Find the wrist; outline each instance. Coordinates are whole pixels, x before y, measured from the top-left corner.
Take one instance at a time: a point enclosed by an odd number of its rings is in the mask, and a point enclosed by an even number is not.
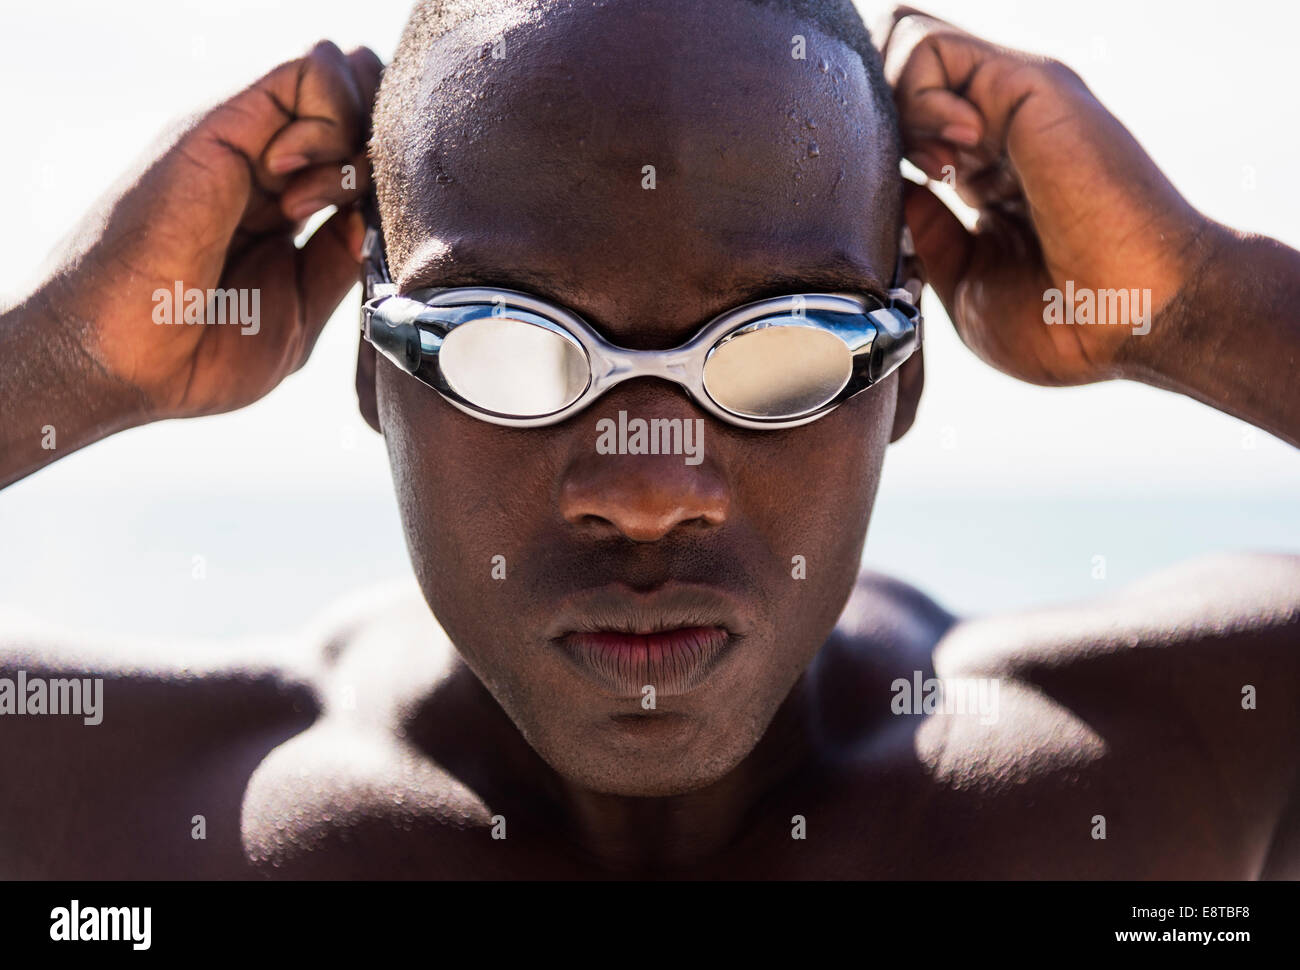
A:
[[[75,448],[125,429],[155,420],[146,395],[127,381],[109,372],[91,351],[94,321],[64,314],[56,295],[44,286],[4,313],[0,323],[9,359],[16,362],[21,379],[19,391],[28,399],[21,404],[22,413],[43,411],[56,428],[59,438]]]
[[[1199,217],[1200,223],[1177,254],[1184,266],[1181,283],[1171,298],[1156,312],[1146,333],[1135,333],[1120,347],[1115,359],[1117,376],[1165,388],[1179,387],[1201,368],[1210,366],[1221,357],[1220,343],[1232,338],[1232,328],[1223,324],[1236,318],[1233,305],[1234,292],[1242,283],[1233,276],[1239,262],[1240,237],[1230,229],[1204,217]]]

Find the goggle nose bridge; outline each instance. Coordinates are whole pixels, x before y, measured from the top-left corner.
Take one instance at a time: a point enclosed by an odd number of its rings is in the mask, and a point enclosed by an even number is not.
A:
[[[618,347],[600,339],[591,346],[586,348],[591,369],[592,391],[600,393],[628,380],[640,377],[659,378],[693,390],[697,389],[700,357],[708,348],[689,346],[681,347],[668,351],[639,351]]]

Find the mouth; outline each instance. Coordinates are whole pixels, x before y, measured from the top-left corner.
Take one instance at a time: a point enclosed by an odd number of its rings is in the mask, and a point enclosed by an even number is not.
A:
[[[645,687],[654,687],[654,697],[682,695],[702,685],[717,664],[743,636],[737,609],[717,592],[701,587],[667,587],[649,594],[639,594],[627,588],[615,586],[593,591],[564,609],[553,628],[551,640],[582,674],[609,693],[626,698],[645,698]]]

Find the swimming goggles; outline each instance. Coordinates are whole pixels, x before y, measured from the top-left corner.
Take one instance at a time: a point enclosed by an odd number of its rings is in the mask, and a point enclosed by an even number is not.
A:
[[[494,424],[521,428],[547,426],[567,420],[621,382],[647,376],[679,384],[699,407],[721,420],[746,429],[784,429],[810,423],[889,375],[919,348],[922,334],[918,279],[900,287],[905,257],[912,255],[911,240],[904,226],[894,280],[885,299],[872,294],[818,292],[763,299],[726,311],[708,322],[686,342],[671,350],[632,350],[610,343],[574,312],[524,292],[483,286],[427,288],[400,295],[388,271],[381,233],[373,209],[363,248],[362,333],[378,352],[469,415]]]

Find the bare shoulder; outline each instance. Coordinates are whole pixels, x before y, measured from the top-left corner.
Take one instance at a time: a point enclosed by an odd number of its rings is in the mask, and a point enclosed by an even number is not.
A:
[[[1159,650],[1178,649],[1178,660],[1185,666],[1193,654],[1206,662],[1229,662],[1243,659],[1237,647],[1248,646],[1258,661],[1264,651],[1280,664],[1295,663],[1297,624],[1300,620],[1300,555],[1238,552],[1201,557],[1161,571],[1131,585],[1097,598],[1020,613],[968,620],[953,628],[940,650],[948,666],[976,666],[982,669],[1027,672],[1045,667],[1094,662],[1105,656],[1128,655],[1135,661],[1156,659]]]
[[[1297,811],[1297,743],[1300,739],[1300,556],[1243,554],[1199,558],[1094,599],[1011,614],[957,619],[907,585],[868,574],[859,582],[819,666],[818,697],[830,713],[821,728],[847,765],[843,817],[835,819],[865,845],[904,845],[899,855],[862,863],[873,873],[943,878],[1294,878],[1300,874],[1300,815]],[[865,820],[876,817],[907,820],[909,838]]]
[[[1231,777],[1249,773],[1285,782],[1276,770],[1258,771],[1300,732],[1300,556],[1252,553],[1203,557],[1172,567],[1113,593],[1090,600],[1011,615],[968,620],[953,626],[934,648],[935,665],[940,674],[1007,678],[1055,699],[1100,725],[1107,718],[1158,718],[1183,724],[1196,733],[1204,754]]]
[[[859,575],[835,630],[837,639],[889,649],[919,647],[928,651],[959,619],[921,590],[899,579],[865,569]]]
[[[1226,878],[1295,876],[1300,863],[1300,818],[1297,814],[1297,742],[1300,738],[1300,557],[1267,553],[1206,556],[1161,572],[1117,592],[1091,601],[957,623],[936,644],[933,656],[938,678],[994,683],[1001,688],[1000,716],[995,724],[972,718],[933,718],[918,731],[916,750],[933,777],[973,791],[1033,791],[1044,805],[1080,796],[1124,816],[1128,830],[1123,843],[1111,836],[1112,852],[1122,846],[1135,870]],[[1161,845],[1179,849],[1170,859],[1156,857]]]
[[[412,582],[356,604],[350,614],[340,613],[323,646],[316,679],[321,710],[312,726],[281,744],[262,761],[249,781],[240,824],[245,857],[258,873],[281,878],[427,878],[430,874],[483,875],[481,859],[467,836],[490,829],[491,814],[480,795],[460,777],[458,750],[475,759],[485,743],[466,711],[463,693],[474,688],[469,672]],[[427,744],[428,735],[442,744]]]
[[[962,621],[925,593],[904,581],[879,573],[864,570],[859,575],[834,630],[819,653],[810,671],[824,701],[828,690],[859,695],[862,689],[878,689],[883,677],[885,684],[910,671],[931,672],[935,647]],[[860,706],[860,695],[852,702]]]
[[[1015,613],[965,618],[954,616],[921,590],[895,578],[866,570],[860,574],[828,647],[861,653],[866,649],[932,654],[949,669],[966,668],[1007,672],[1062,665],[1145,647],[1152,649],[1196,645],[1209,652],[1218,645],[1250,641],[1275,652],[1279,662],[1296,662],[1297,625],[1300,621],[1300,556],[1280,553],[1241,553],[1206,556],[1163,570],[1136,583],[1086,600]]]
[[[229,876],[241,869],[236,820],[243,786],[263,752],[310,724],[317,712],[309,649],[298,638],[268,638],[227,642],[138,640],[81,634],[7,610],[0,614],[0,773],[23,782],[9,786],[0,807],[0,876],[11,878],[154,877]]]

